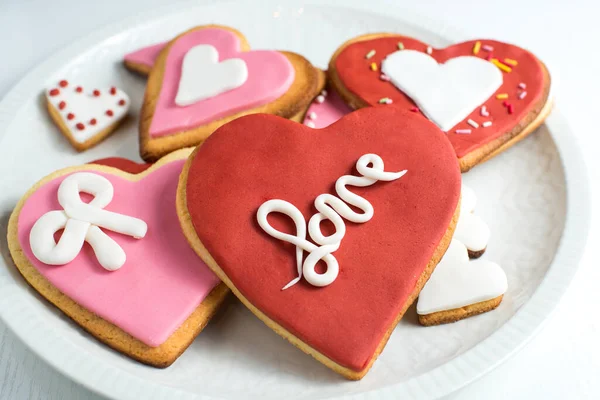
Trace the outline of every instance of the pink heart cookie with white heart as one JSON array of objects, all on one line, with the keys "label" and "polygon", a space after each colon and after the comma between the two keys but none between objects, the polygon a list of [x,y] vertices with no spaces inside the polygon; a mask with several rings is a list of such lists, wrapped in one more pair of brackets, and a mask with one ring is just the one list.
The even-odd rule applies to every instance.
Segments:
[{"label": "pink heart cookie with white heart", "polygon": [[300,121],[312,99],[321,91],[324,84],[323,72],[313,67],[304,57],[294,53],[265,50],[249,50],[249,45],[243,35],[236,30],[225,26],[209,25],[190,29],[170,41],[158,54],[150,73],[141,113],[140,130],[140,154],[145,161],[153,161],[163,155],[179,148],[197,145],[207,138],[215,129],[227,122],[244,115],[258,113],[273,114]]},{"label": "pink heart cookie with white heart", "polygon": [[[9,249],[18,270],[33,288],[93,336],[118,351],[143,363],[163,368],[174,362],[206,325],[229,291],[192,250],[180,229],[175,207],[178,178],[190,149],[184,149],[163,158],[152,166],[136,168],[139,173],[133,174],[124,171],[134,169],[119,160],[98,161],[106,165],[84,165],[60,170],[46,177],[32,187],[18,203],[10,218],[8,232]],[[122,170],[107,165],[121,166]]]},{"label": "pink heart cookie with white heart", "polygon": [[73,147],[79,151],[83,151],[97,144],[112,133],[126,116],[129,109],[130,99],[126,93],[115,87],[88,90],[78,85],[73,84],[66,80],[60,80],[57,85],[46,90],[47,109],[52,119]]}]

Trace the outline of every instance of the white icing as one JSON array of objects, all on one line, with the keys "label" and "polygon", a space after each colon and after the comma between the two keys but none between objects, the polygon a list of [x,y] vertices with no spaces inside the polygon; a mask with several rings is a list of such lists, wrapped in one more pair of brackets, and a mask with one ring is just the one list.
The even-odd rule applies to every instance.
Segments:
[{"label": "white icing", "polygon": [[[374,210],[372,204],[364,198],[349,191],[346,186],[363,187],[371,186],[378,181],[393,181],[403,176],[408,171],[392,172],[384,172],[384,162],[377,154],[365,154],[359,158],[356,164],[356,169],[363,176],[344,175],[337,180],[335,187],[338,197],[328,194],[321,194],[314,200],[315,208],[319,211],[311,217],[308,223],[308,232],[311,238],[317,245],[306,240],[306,222],[301,212],[292,204],[284,200],[275,199],[267,201],[260,206],[257,213],[257,220],[262,229],[272,237],[296,245],[296,261],[298,276],[281,289],[284,290],[296,284],[304,276],[307,282],[314,286],[322,287],[331,284],[337,277],[339,270],[339,265],[332,253],[338,250],[346,230],[344,219],[356,223],[363,223],[368,221],[374,216]],[[278,231],[269,224],[267,217],[272,211],[288,215],[294,221],[296,228],[296,236]],[[323,220],[330,220],[335,228],[335,232],[327,237],[323,235],[320,225]],[[319,275],[314,268],[320,259],[328,265],[325,273]],[[304,250],[309,254],[302,262]],[[360,210],[360,214],[353,210],[350,205]]]},{"label": "white icing", "polygon": [[413,50],[401,50],[390,54],[383,60],[381,68],[382,72],[387,75],[395,86],[413,100],[424,114],[444,131],[448,131],[464,119],[475,109],[485,102],[501,86],[503,81],[502,72],[495,66],[489,62],[480,58],[471,56],[462,56],[453,58],[442,64],[438,64],[434,58],[427,54]]},{"label": "white icing", "polygon": [[[113,187],[109,180],[97,174],[86,172],[79,172],[66,177],[58,188],[58,200],[63,210],[50,211],[41,216],[35,223],[30,232],[30,246],[35,257],[41,262],[51,265],[64,265],[73,260],[79,254],[85,240],[90,244],[100,264],[106,269],[112,271],[120,268],[126,262],[126,255],[120,246],[99,228],[106,229],[137,238],[142,238],[146,235],[147,227],[146,223],[139,219],[109,211],[103,209],[111,202],[113,195]],[[87,205],[80,197],[79,192],[89,193],[95,197]],[[57,244],[54,240],[54,233],[65,228]]]},{"label": "white icing", "polygon": [[175,102],[179,106],[187,106],[202,100],[213,97],[222,93],[239,87],[246,82],[248,75],[246,63],[242,59],[236,58],[229,59],[219,62],[219,55],[217,50],[214,46],[204,44],[192,47],[185,55],[183,60],[180,80]]},{"label": "white icing", "polygon": [[469,251],[478,252],[484,250],[487,246],[491,234],[488,225],[480,217],[473,214],[477,200],[476,196],[473,190],[462,183],[462,189],[461,208],[459,218],[455,229],[454,238],[463,243]]},{"label": "white icing", "polygon": [[[129,96],[121,90],[115,88],[116,92],[112,95],[109,88],[100,89],[100,96],[95,96],[88,91],[76,92],[76,85],[70,84],[67,88],[56,87],[59,91],[59,95],[51,96],[50,91],[55,88],[46,90],[46,96],[48,100],[61,117],[63,123],[69,130],[75,141],[82,143],[104,130],[124,117],[128,113],[130,102]],[[82,123],[84,127],[83,131],[77,128],[77,123]],[[64,101],[66,105],[61,111],[59,104]],[[67,117],[70,112],[76,117],[70,120]],[[105,114],[109,109],[113,112],[112,116]],[[125,100],[125,105],[118,104],[120,100]],[[96,119],[96,124],[90,124],[91,119]]]},{"label": "white icing", "polygon": [[417,312],[420,316],[442,311],[451,310],[481,302],[493,299],[505,293],[507,289],[507,278],[505,272],[498,264],[483,259],[469,261],[467,248],[458,240],[453,239],[447,251],[419,295],[417,306]]}]

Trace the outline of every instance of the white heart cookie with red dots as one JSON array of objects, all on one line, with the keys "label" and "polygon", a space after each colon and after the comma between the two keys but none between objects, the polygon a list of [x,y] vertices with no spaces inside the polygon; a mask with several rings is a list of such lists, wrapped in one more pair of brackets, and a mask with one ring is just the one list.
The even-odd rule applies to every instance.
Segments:
[{"label": "white heart cookie with red dots", "polygon": [[112,133],[119,123],[124,119],[129,109],[130,100],[127,94],[114,86],[109,88],[86,90],[81,86],[72,84],[65,80],[60,80],[57,86],[49,88],[46,92],[47,106],[50,115],[63,134],[77,151],[83,151],[95,145]]}]

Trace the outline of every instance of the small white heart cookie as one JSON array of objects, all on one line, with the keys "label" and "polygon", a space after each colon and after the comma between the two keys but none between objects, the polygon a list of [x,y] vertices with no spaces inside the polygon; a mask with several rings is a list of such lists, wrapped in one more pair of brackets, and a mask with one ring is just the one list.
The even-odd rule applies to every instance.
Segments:
[{"label": "small white heart cookie", "polygon": [[456,321],[474,315],[494,309],[500,302],[507,289],[507,278],[505,272],[498,264],[485,260],[479,260],[469,261],[467,249],[460,241],[453,239],[446,253],[432,274],[429,280],[420,293],[417,304],[417,311],[420,323],[424,325],[431,325]]},{"label": "small white heart cookie", "polygon": [[488,100],[503,83],[502,72],[493,64],[483,59],[472,56],[461,56],[452,58],[443,64],[439,64],[433,57],[420,51],[412,50],[400,50],[389,55],[382,61],[381,70],[397,88],[411,98],[428,118],[446,132],[463,120],[476,108]]},{"label": "small white heart cookie", "polygon": [[178,106],[187,106],[202,100],[213,97],[225,92],[239,87],[245,83],[248,76],[248,72],[246,64],[243,59],[235,58],[229,59],[219,62],[219,54],[215,46],[203,44],[192,47],[185,55],[183,60],[181,77],[175,101]]},{"label": "small white heart cookie", "polygon": [[130,99],[126,93],[115,87],[100,89],[86,90],[81,86],[71,84],[66,80],[60,80],[57,86],[51,88],[46,91],[47,107],[50,115],[61,131],[78,151],[82,151],[95,145],[111,133],[126,115],[129,109]]}]

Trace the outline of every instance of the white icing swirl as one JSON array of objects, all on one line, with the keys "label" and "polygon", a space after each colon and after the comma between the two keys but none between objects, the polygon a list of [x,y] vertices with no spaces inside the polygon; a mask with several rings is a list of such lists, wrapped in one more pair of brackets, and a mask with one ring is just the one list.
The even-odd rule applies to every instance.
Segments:
[{"label": "white icing swirl", "polygon": [[[403,176],[408,171],[392,172],[384,172],[384,162],[377,154],[365,154],[359,158],[356,164],[356,169],[363,176],[344,175],[337,180],[335,187],[338,197],[330,194],[321,194],[314,200],[315,208],[319,211],[311,217],[308,223],[308,230],[310,237],[317,245],[306,240],[306,222],[301,212],[292,204],[284,200],[275,199],[267,201],[261,205],[257,213],[257,220],[262,229],[272,237],[296,245],[296,259],[298,276],[281,289],[284,290],[296,284],[303,276],[313,286],[321,287],[329,285],[337,278],[339,271],[339,265],[332,253],[338,250],[346,231],[346,226],[343,219],[356,223],[363,223],[368,221],[373,217],[374,211],[372,204],[362,197],[348,190],[347,186],[362,187],[370,186],[379,181],[393,181]],[[286,215],[294,221],[296,228],[296,236],[278,231],[269,224],[267,217],[271,212],[278,212]],[[328,236],[323,235],[320,225],[323,220],[330,220],[335,228],[335,232]],[[315,267],[319,260],[323,260],[328,268],[322,275],[316,272]],[[309,253],[303,263],[303,251]],[[355,212],[350,206],[358,208],[362,213]]]}]

